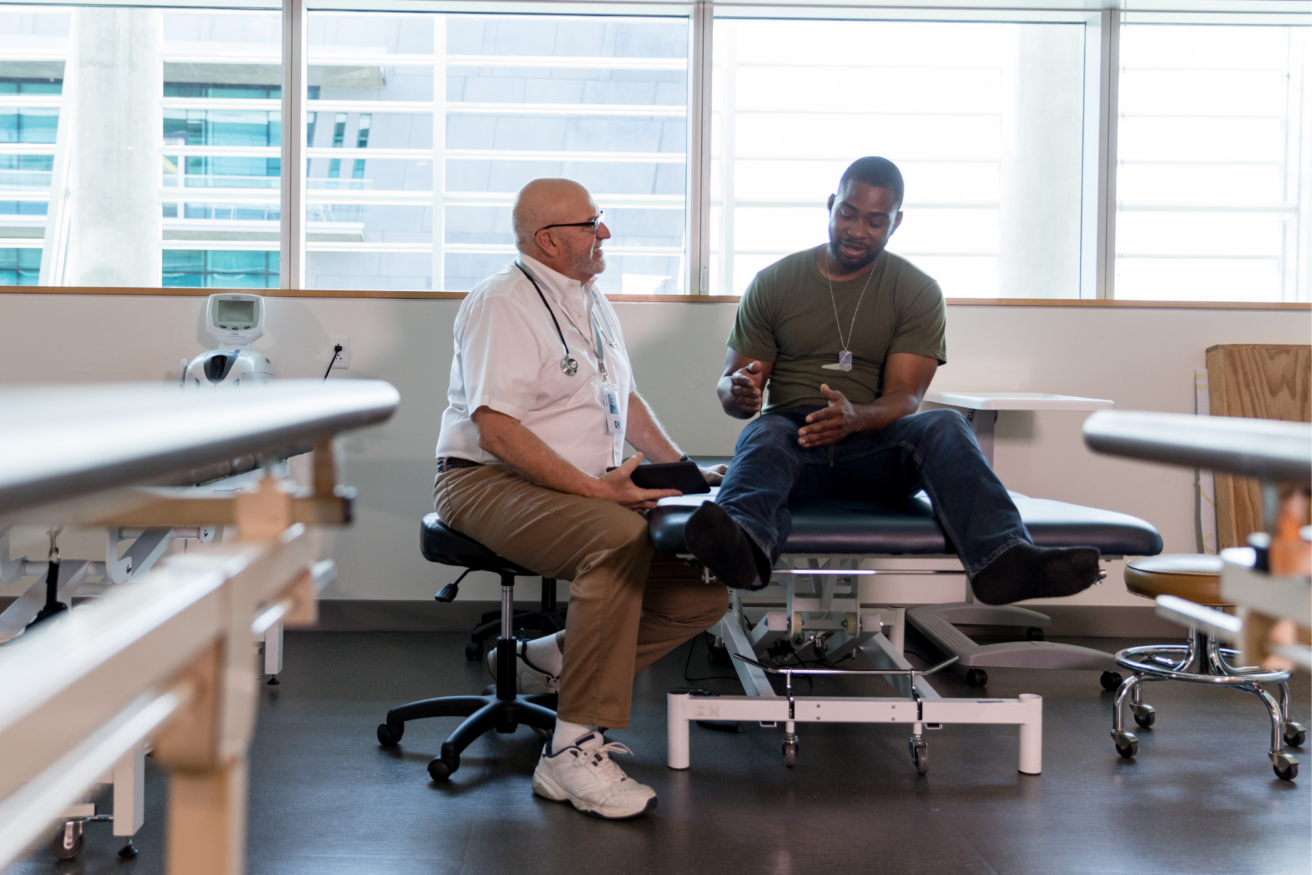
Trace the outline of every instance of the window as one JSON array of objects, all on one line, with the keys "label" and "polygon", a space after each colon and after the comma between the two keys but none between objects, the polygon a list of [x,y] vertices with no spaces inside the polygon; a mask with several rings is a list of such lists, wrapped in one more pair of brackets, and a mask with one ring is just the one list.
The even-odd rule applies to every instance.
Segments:
[{"label": "window", "polygon": [[881,155],[899,164],[906,184],[905,219],[888,246],[933,275],[950,297],[1079,297],[1081,140],[1083,116],[1083,26],[1071,24],[745,20],[716,20],[714,36],[711,250],[711,291],[740,295],[758,270],[786,254],[827,241],[825,202],[848,163],[864,155]]},{"label": "window", "polygon": [[278,251],[239,250],[233,251],[217,250],[171,249],[166,248],[163,253],[163,287],[228,288],[250,288],[254,289],[279,288],[280,255]]},{"label": "window", "polygon": [[[0,10],[0,234],[0,284],[147,287],[178,284],[182,275],[201,278],[192,285],[267,287],[270,252],[277,286],[281,145],[281,18],[278,12],[164,10],[151,8],[2,6]],[[196,271],[183,270],[174,254],[181,242],[204,266]],[[258,256],[258,271],[244,262]],[[63,118],[77,118],[77,124],[61,125]]]},{"label": "window", "polygon": [[1312,175],[1312,146],[1305,138],[1309,88],[1307,27],[1181,26],[1126,24],[1122,29],[1119,101],[1115,296],[1124,299],[1228,301],[1307,301],[1307,224],[1312,218],[1300,210],[1300,188]]},{"label": "window", "polygon": [[568,175],[588,187],[607,214],[609,267],[605,277],[607,291],[644,294],[682,292],[686,270],[685,223],[689,19],[514,15],[361,14],[317,12],[310,15],[310,79],[321,87],[307,104],[315,120],[336,118],[331,135],[310,143],[307,188],[307,287],[466,290],[505,265],[514,252],[509,213],[514,194],[531,178]]}]

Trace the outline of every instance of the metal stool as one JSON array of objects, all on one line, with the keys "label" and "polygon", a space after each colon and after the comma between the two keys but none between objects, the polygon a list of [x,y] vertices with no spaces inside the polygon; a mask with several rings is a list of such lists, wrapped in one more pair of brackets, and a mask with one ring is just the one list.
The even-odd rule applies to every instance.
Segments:
[{"label": "metal stool", "polygon": [[377,731],[378,742],[385,747],[394,747],[401,741],[406,722],[430,717],[457,716],[467,717],[442,745],[440,755],[427,765],[433,781],[446,782],[459,767],[459,754],[476,739],[493,729],[501,733],[513,733],[520,723],[549,732],[554,730],[556,694],[517,695],[515,640],[513,636],[513,589],[515,576],[535,576],[532,572],[498,556],[482,545],[448,527],[433,513],[423,518],[422,545],[424,556],[431,561],[473,570],[490,571],[501,577],[501,628],[497,643],[497,675],[494,693],[472,696],[450,696],[417,701],[391,709]]},{"label": "metal stool", "polygon": [[[1284,752],[1283,746],[1302,747],[1306,736],[1304,727],[1290,720],[1289,672],[1231,666],[1226,660],[1240,655],[1204,632],[1190,627],[1186,645],[1159,644],[1128,648],[1116,653],[1115,662],[1132,673],[1118,688],[1114,703],[1112,736],[1118,753],[1127,759],[1136,756],[1139,742],[1135,734],[1124,731],[1123,710],[1128,699],[1136,724],[1146,729],[1155,723],[1155,708],[1142,702],[1142,685],[1148,681],[1175,680],[1229,687],[1258,696],[1267,707],[1271,722],[1271,744],[1269,754],[1276,776],[1290,782],[1297,776],[1298,759]],[[1154,600],[1158,595],[1173,595],[1208,607],[1231,607],[1220,598],[1221,557],[1212,555],[1169,554],[1132,560],[1126,564],[1125,579],[1128,592]],[[1279,702],[1262,685],[1277,685]]]}]

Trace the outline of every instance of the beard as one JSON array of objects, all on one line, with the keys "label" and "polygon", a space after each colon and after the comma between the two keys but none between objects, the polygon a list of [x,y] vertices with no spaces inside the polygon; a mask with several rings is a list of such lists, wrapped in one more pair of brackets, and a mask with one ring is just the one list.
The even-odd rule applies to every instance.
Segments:
[{"label": "beard", "polygon": [[606,260],[599,241],[595,241],[579,251],[572,251],[569,256],[568,265],[570,269],[593,276],[601,274],[606,268]]},{"label": "beard", "polygon": [[883,251],[883,247],[866,247],[862,253],[854,258],[843,252],[839,242],[831,237],[827,247],[830,256],[838,266],[849,272],[859,270],[868,266],[875,261]]}]

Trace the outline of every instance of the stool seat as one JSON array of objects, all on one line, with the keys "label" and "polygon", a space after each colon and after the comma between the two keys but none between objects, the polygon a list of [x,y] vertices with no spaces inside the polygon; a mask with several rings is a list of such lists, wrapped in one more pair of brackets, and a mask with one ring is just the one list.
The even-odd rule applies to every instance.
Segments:
[{"label": "stool seat", "polygon": [[1220,576],[1224,561],[1220,556],[1203,554],[1164,554],[1133,559],[1126,564],[1124,575],[1127,591],[1152,600],[1161,595],[1176,596],[1201,605],[1217,607],[1230,606],[1220,595]]},{"label": "stool seat", "polygon": [[453,529],[440,519],[436,513],[430,513],[423,517],[421,550],[424,557],[429,561],[472,569],[478,571],[487,571],[502,575],[521,576],[534,576],[535,573],[499,556],[481,544]]}]

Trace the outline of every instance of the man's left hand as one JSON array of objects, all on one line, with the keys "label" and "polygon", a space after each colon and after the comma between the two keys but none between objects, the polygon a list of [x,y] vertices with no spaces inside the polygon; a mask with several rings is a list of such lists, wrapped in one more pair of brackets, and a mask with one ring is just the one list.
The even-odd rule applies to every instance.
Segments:
[{"label": "man's left hand", "polygon": [[828,401],[828,406],[807,416],[805,425],[799,432],[798,442],[800,446],[811,448],[837,443],[858,430],[858,413],[849,400],[839,391],[830,389],[826,383],[821,388],[821,392]]}]

